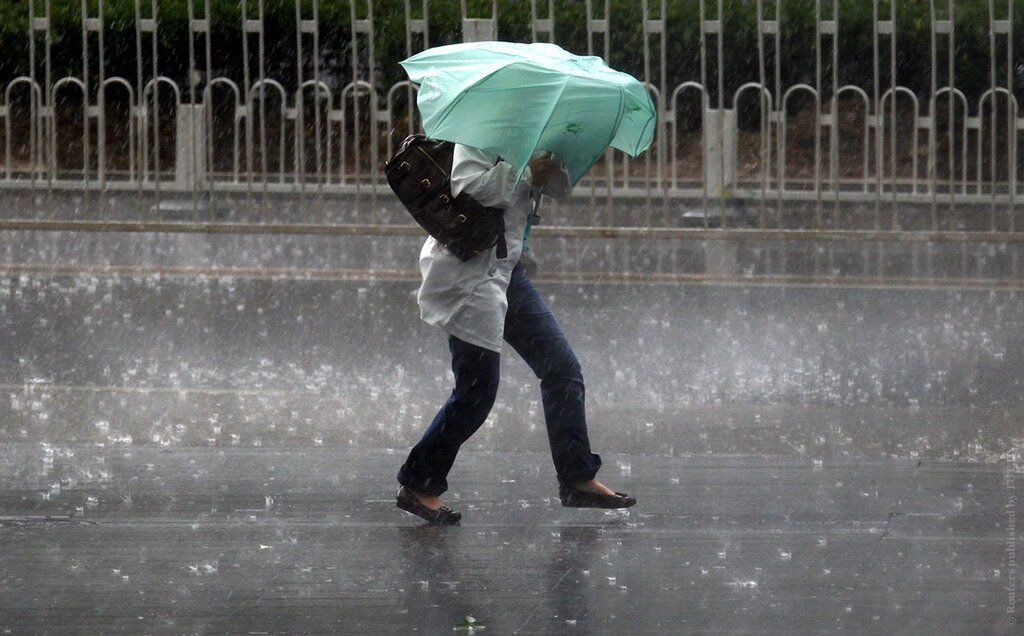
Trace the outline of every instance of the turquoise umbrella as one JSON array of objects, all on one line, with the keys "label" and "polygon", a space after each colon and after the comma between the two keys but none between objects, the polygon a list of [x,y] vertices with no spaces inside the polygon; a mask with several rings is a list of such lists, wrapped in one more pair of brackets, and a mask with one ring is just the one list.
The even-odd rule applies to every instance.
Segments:
[{"label": "turquoise umbrella", "polygon": [[573,185],[598,161],[609,145],[636,157],[652,144],[656,122],[656,109],[643,84],[629,74],[613,70],[598,56],[576,56],[551,43],[528,44],[488,41],[433,47],[400,62],[413,83],[419,84],[417,103],[426,136],[460,143],[494,152],[517,168],[517,183],[536,150],[550,151],[567,166]]}]

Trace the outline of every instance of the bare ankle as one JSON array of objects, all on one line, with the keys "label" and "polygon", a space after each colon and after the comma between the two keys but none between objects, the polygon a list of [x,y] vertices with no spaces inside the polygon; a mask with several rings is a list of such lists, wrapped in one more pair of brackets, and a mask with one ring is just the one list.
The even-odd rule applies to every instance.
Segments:
[{"label": "bare ankle", "polygon": [[600,494],[612,494],[615,492],[594,478],[574,483],[570,486],[578,490]]},{"label": "bare ankle", "polygon": [[432,495],[407,487],[407,490],[414,496],[424,505],[433,509],[440,507],[441,503],[440,496]]}]

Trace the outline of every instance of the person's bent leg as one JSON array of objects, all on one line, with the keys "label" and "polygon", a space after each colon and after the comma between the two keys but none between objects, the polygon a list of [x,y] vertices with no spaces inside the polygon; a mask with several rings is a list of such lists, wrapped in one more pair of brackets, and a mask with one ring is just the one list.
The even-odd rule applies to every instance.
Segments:
[{"label": "person's bent leg", "polygon": [[593,479],[601,466],[601,457],[591,451],[585,417],[585,386],[579,362],[561,328],[547,304],[526,276],[520,265],[514,268],[508,294],[509,308],[506,316],[504,338],[526,362],[541,381],[541,397],[552,456],[559,482],[565,485]]},{"label": "person's bent leg", "polygon": [[410,489],[429,495],[440,495],[448,489],[446,478],[455,460],[459,448],[485,421],[493,405],[499,384],[500,354],[464,341],[454,336],[449,336],[449,346],[452,356],[452,367],[455,377],[455,387],[447,401],[438,412],[421,439],[412,450],[398,473],[398,481]]}]

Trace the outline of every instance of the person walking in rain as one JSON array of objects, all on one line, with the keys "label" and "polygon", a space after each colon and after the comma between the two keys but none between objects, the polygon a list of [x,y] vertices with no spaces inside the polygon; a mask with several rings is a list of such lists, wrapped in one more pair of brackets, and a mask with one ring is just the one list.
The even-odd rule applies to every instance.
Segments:
[{"label": "person walking in rain", "polygon": [[584,383],[579,362],[550,308],[531,283],[520,257],[528,248],[529,223],[534,201],[543,194],[563,200],[572,189],[566,167],[549,153],[535,154],[517,185],[515,168],[489,151],[455,143],[451,175],[452,195],[465,191],[483,206],[503,208],[506,231],[507,258],[498,258],[494,247],[465,262],[446,250],[437,240],[428,236],[418,258],[423,281],[416,295],[422,320],[447,332],[456,386],[398,472],[397,506],[429,521],[444,524],[457,524],[462,515],[445,506],[440,497],[448,488],[447,477],[461,445],[483,424],[493,405],[499,385],[499,359],[504,339],[524,360],[540,380],[544,416],[563,507],[625,508],[637,503],[634,497],[613,491],[595,479],[602,459],[590,449],[585,416]]},{"label": "person walking in rain", "polygon": [[602,460],[591,450],[586,427],[583,376],[577,358],[549,307],[533,286],[521,261],[532,223],[531,200],[539,202],[542,194],[562,199],[611,146],[635,158],[652,144],[658,116],[647,87],[634,76],[609,68],[598,56],[577,56],[552,43],[481,41],[432,47],[400,62],[417,90],[416,104],[425,138],[454,142],[449,184],[453,197],[465,193],[482,206],[503,209],[504,242],[463,262],[432,237],[426,239],[418,259],[423,279],[417,297],[422,319],[447,333],[456,386],[398,472],[397,506],[435,523],[457,523],[462,515],[443,505],[440,497],[448,488],[447,478],[460,446],[484,423],[496,396],[503,339],[525,360],[540,381],[544,414],[562,506],[618,508],[635,505],[635,498],[608,488],[595,479]]}]

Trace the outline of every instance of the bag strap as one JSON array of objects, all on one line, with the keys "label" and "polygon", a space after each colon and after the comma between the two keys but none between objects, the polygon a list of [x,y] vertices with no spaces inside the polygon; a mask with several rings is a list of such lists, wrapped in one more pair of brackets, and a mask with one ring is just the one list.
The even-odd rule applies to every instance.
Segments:
[{"label": "bag strap", "polygon": [[[496,245],[496,255],[498,259],[504,259],[508,257],[507,247],[507,243],[505,235],[504,212],[502,209],[502,229]],[[483,211],[483,207],[470,198],[469,200],[482,212]],[[492,167],[492,168],[502,161],[500,154],[496,159]],[[461,198],[465,199],[461,195],[465,193],[460,193],[460,197],[456,198],[457,202]]]}]

